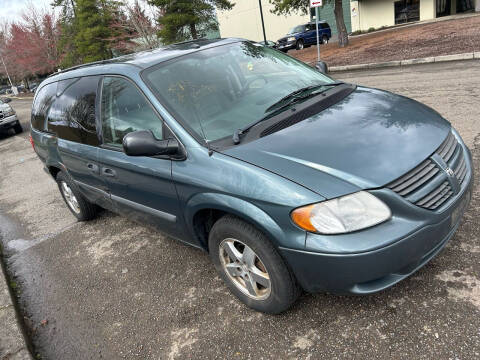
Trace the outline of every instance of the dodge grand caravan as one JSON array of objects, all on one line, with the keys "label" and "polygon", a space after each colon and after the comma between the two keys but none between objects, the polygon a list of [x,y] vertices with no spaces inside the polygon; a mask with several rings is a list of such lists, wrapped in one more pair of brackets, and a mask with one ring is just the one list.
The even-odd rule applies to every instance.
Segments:
[{"label": "dodge grand caravan", "polygon": [[247,305],[260,311],[278,313],[288,308],[302,291],[347,294],[369,294],[388,288],[412,274],[439,253],[453,235],[469,202],[472,191],[472,156],[455,129],[435,111],[413,100],[384,91],[336,81],[301,62],[268,47],[237,39],[194,41],[78,67],[52,76],[41,84],[36,94],[32,111],[32,143],[47,172],[54,178],[69,209],[80,221],[92,219],[101,207],[156,226],[164,233],[208,252],[218,272],[232,292]]}]

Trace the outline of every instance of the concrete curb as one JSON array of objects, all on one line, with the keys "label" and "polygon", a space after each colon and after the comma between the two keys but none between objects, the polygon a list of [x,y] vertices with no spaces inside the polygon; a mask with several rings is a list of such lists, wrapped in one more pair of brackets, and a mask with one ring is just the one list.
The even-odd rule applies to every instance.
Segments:
[{"label": "concrete curb", "polygon": [[17,320],[16,313],[9,291],[5,275],[1,266],[0,267],[0,359],[23,360],[32,360],[32,358],[26,344],[24,337]]},{"label": "concrete curb", "polygon": [[406,66],[415,64],[436,63],[454,61],[480,59],[480,52],[472,52],[470,53],[466,53],[447,55],[432,57],[421,58],[402,60],[375,63],[363,64],[359,64],[340,66],[335,66],[329,67],[329,72],[335,72],[348,71],[370,69],[392,67]]}]

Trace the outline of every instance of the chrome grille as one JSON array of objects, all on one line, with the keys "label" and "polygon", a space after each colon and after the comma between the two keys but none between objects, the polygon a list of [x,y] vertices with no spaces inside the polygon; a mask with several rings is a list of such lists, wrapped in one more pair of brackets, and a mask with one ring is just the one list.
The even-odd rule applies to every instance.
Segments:
[{"label": "chrome grille", "polygon": [[[442,162],[437,160],[435,161],[431,158],[427,159],[418,166],[401,177],[388,185],[389,188],[412,203],[420,207],[431,210],[435,210],[439,208],[454,194],[454,190],[445,171],[437,164]],[[460,186],[466,178],[467,170],[463,149],[452,132],[450,132],[446,139],[435,152],[453,172]]]}]

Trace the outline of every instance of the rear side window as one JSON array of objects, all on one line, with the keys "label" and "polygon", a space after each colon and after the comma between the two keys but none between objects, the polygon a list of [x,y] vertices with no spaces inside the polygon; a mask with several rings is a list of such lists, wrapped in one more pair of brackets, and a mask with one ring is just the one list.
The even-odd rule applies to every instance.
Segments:
[{"label": "rear side window", "polygon": [[154,135],[157,139],[161,140],[163,135],[162,130],[163,122],[157,115],[143,95],[134,84],[124,78],[116,77],[105,77],[102,90],[102,125],[103,143],[107,145],[118,146],[122,146],[123,137],[130,132],[141,130],[151,130]]},{"label": "rear side window", "polygon": [[38,93],[35,99],[32,109],[32,116],[31,120],[33,128],[37,130],[44,131],[46,130],[46,116],[54,100],[56,95],[57,83],[51,83],[41,88]]},{"label": "rear side window", "polygon": [[328,24],[329,23],[322,23],[321,26],[322,29],[329,29],[330,28]]},{"label": "rear side window", "polygon": [[76,79],[60,81],[56,90],[57,97],[48,114],[48,129],[59,137],[64,139],[98,147],[99,143],[96,131],[96,94],[99,80],[99,76],[93,76]]}]

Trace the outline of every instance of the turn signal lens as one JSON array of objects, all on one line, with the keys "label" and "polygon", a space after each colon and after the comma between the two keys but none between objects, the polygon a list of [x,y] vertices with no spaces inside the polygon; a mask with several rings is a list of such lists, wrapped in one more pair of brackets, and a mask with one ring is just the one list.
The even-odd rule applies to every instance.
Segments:
[{"label": "turn signal lens", "polygon": [[391,212],[387,205],[373,195],[364,191],[360,191],[349,195],[296,209],[291,213],[291,217],[294,223],[306,231],[324,234],[337,234],[346,233],[363,229],[379,224],[391,218]]},{"label": "turn signal lens", "polygon": [[293,222],[303,229],[308,231],[315,232],[317,231],[315,227],[311,224],[310,220],[310,216],[312,211],[314,207],[314,205],[310,205],[305,207],[299,208],[293,211],[291,215]]}]

